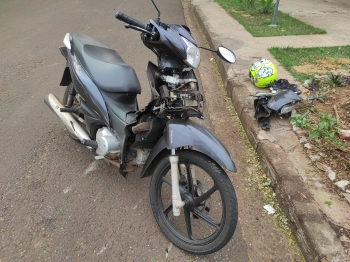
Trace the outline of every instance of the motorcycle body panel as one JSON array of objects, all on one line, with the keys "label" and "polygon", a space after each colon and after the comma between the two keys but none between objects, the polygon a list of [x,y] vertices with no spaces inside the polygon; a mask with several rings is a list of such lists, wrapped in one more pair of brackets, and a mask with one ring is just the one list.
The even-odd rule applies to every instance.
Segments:
[{"label": "motorcycle body panel", "polygon": [[107,108],[101,93],[95,84],[90,78],[74,54],[70,53],[68,56],[68,60],[71,78],[75,88],[77,92],[82,98],[86,103],[91,110],[94,111],[101,120],[106,126],[110,126],[110,123]]},{"label": "motorcycle body panel", "polygon": [[161,73],[159,71],[157,66],[153,63],[149,61],[147,66],[146,71],[147,77],[150,85],[151,91],[151,101],[155,100],[159,98],[159,88],[162,84],[162,80],[160,78]]},{"label": "motorcycle body panel", "polygon": [[186,47],[184,43],[181,39],[181,35],[182,36],[191,42],[196,45],[195,41],[189,33],[185,28],[179,25],[161,23],[157,24],[154,20],[150,20],[150,22],[159,33],[159,39],[155,41],[149,39],[145,40],[145,45],[157,54],[159,67],[162,70],[168,68],[184,68],[188,66],[183,62],[186,58]]},{"label": "motorcycle body panel", "polygon": [[114,131],[120,143],[121,151],[121,159],[123,163],[124,161],[126,152],[125,148],[127,145],[127,138],[130,132],[127,127],[135,122],[136,120],[137,103],[136,95],[132,95],[125,93],[108,93],[101,90],[101,93],[105,101],[108,106],[111,123],[111,127]]}]

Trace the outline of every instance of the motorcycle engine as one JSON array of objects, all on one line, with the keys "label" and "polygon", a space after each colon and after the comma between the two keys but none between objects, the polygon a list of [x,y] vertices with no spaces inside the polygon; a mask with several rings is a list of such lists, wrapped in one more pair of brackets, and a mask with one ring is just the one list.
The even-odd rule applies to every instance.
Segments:
[{"label": "motorcycle engine", "polygon": [[96,139],[98,146],[96,150],[96,154],[100,156],[107,156],[112,159],[119,156],[120,154],[120,145],[119,141],[115,135],[106,127],[99,128],[96,134]]},{"label": "motorcycle engine", "polygon": [[189,116],[193,116],[202,117],[203,109],[203,96],[198,90],[198,86],[196,82],[190,82],[176,88],[172,88],[170,84],[169,86],[164,85],[160,86],[160,92],[161,98],[167,103],[162,107],[168,109],[168,111],[177,112],[175,111],[181,112],[185,110]]}]

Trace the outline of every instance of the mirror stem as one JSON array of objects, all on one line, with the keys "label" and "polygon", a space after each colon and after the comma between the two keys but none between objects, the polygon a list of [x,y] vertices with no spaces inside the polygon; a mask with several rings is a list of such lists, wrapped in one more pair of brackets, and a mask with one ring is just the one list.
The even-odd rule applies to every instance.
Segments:
[{"label": "mirror stem", "polygon": [[199,46],[197,47],[208,51],[209,51],[217,53],[217,51],[216,50],[212,50],[204,47]]},{"label": "mirror stem", "polygon": [[155,0],[151,0],[156,9],[158,13],[158,17],[156,19],[156,23],[159,24],[160,20],[160,12],[157,6],[154,1]]}]

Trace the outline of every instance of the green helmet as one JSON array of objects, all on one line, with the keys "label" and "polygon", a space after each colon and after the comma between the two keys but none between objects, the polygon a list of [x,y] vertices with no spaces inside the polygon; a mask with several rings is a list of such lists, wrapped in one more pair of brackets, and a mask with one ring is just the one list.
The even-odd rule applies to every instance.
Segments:
[{"label": "green helmet", "polygon": [[266,59],[260,59],[252,64],[250,67],[249,76],[252,82],[256,87],[261,88],[265,88],[269,86],[273,83],[277,76],[277,70],[274,64],[270,61]]}]

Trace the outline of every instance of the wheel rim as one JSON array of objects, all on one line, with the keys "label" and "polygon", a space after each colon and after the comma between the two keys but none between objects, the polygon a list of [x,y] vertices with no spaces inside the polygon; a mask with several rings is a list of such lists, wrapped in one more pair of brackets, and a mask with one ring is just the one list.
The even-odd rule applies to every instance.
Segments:
[{"label": "wheel rim", "polygon": [[202,245],[207,244],[215,240],[220,234],[225,224],[225,204],[214,178],[202,168],[189,160],[179,159],[180,186],[181,199],[186,203],[181,212],[181,217],[174,217],[172,213],[171,196],[171,188],[170,165],[164,170],[158,182],[158,196],[157,200],[160,210],[160,217],[170,232],[179,239],[190,244],[197,245]]}]

